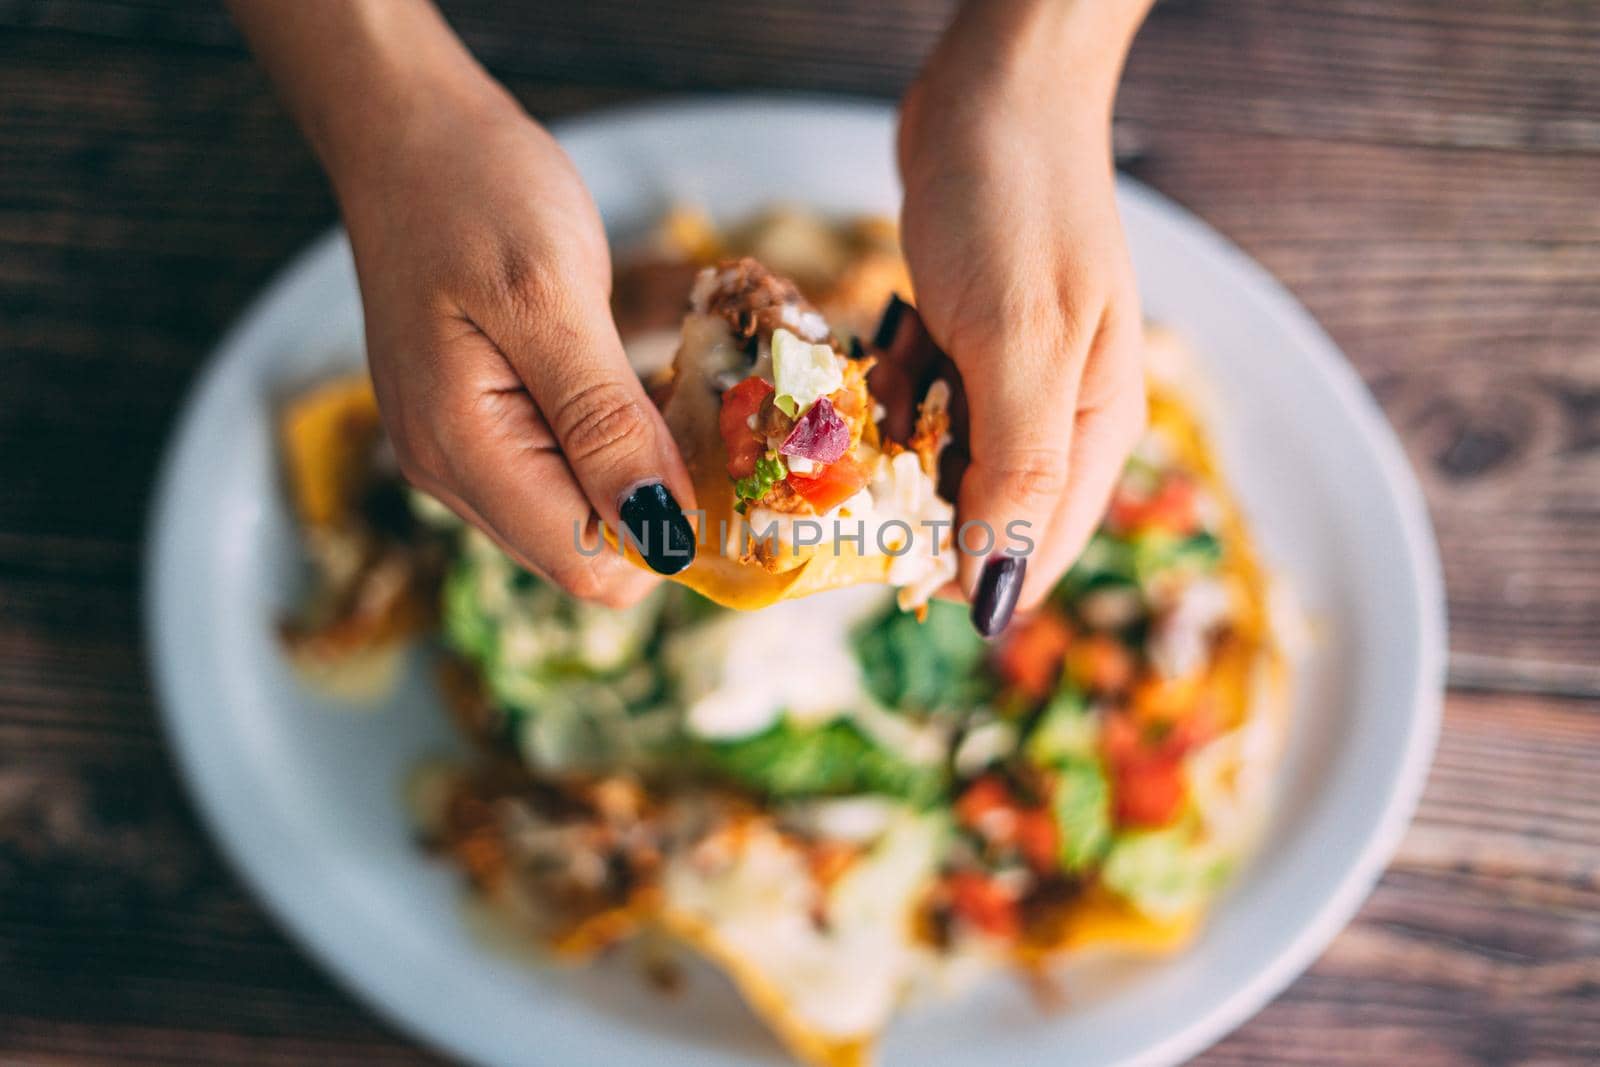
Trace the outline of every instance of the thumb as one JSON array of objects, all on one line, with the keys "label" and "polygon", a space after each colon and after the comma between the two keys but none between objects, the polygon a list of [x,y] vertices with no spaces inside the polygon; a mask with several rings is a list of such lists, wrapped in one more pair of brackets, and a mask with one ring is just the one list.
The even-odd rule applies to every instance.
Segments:
[{"label": "thumb", "polygon": [[[1028,604],[1046,588],[1061,562],[1049,558],[1054,541],[1051,528],[1068,483],[1076,384],[1064,366],[1026,368],[1018,364],[1034,362],[1013,357],[979,361],[978,372],[964,371],[963,379],[969,412],[969,447],[971,461],[962,476],[958,495],[956,543],[960,554],[960,583],[971,603],[974,627],[987,638],[1003,631],[1018,603]],[[964,368],[973,368],[973,361],[957,359]]]},{"label": "thumb", "polygon": [[693,562],[696,546],[694,529],[683,512],[696,506],[692,482],[664,421],[629,364],[603,295],[584,301],[566,291],[536,305],[538,313],[522,316],[514,327],[497,341],[550,427],[563,456],[596,513],[620,535],[626,529],[653,571],[675,574]]}]

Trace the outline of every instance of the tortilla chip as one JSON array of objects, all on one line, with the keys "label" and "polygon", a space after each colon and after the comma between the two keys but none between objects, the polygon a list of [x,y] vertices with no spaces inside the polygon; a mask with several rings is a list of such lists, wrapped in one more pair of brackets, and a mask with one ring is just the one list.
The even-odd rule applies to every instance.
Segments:
[{"label": "tortilla chip", "polygon": [[667,907],[656,916],[661,926],[721,968],[732,980],[743,997],[760,1019],[771,1028],[794,1056],[812,1067],[866,1067],[873,1062],[875,1034],[840,1037],[820,1032],[800,1018],[790,1005],[783,991],[762,973],[759,963],[739,953],[718,936],[711,924],[688,911]]},{"label": "tortilla chip", "polygon": [[[888,556],[864,556],[854,545],[846,543],[819,552],[815,546],[799,550],[793,566],[768,567],[743,557],[746,546],[738,542],[746,526],[734,507],[736,500],[727,472],[728,459],[718,426],[722,395],[711,384],[717,368],[698,366],[679,355],[671,388],[662,411],[694,483],[697,506],[698,545],[694,563],[671,578],[721,605],[738,610],[757,610],[777,602],[851,585],[886,582],[891,560]],[[634,545],[625,544],[626,557],[640,567],[648,567]],[[605,529],[605,537],[614,548],[618,544],[616,531]]]},{"label": "tortilla chip", "polygon": [[1109,893],[1096,889],[1071,905],[1055,938],[1045,945],[1031,946],[1018,953],[1027,962],[1042,962],[1051,957],[1094,948],[1114,949],[1130,953],[1162,955],[1178,951],[1191,943],[1199,928],[1203,913],[1199,907],[1169,919],[1152,918]]},{"label": "tortilla chip", "polygon": [[326,526],[347,514],[364,472],[364,455],[382,428],[370,378],[363,372],[327,382],[295,398],[282,412],[279,430],[295,510],[302,521],[311,526]]},{"label": "tortilla chip", "polygon": [[[794,565],[772,570],[755,561],[742,559],[743,547],[736,542],[744,529],[741,516],[733,511],[734,496],[724,472],[726,464],[719,439],[712,461],[690,468],[697,473],[696,494],[701,510],[697,551],[693,564],[670,578],[722,606],[737,610],[757,610],[781,601],[853,585],[886,582],[892,558],[885,555],[866,556],[850,543],[825,547],[809,546],[796,551]],[[637,566],[649,568],[630,539],[624,546],[627,558]],[[619,543],[614,530],[605,530],[606,539],[614,548]],[[734,543],[731,547],[718,542],[725,532]]]}]

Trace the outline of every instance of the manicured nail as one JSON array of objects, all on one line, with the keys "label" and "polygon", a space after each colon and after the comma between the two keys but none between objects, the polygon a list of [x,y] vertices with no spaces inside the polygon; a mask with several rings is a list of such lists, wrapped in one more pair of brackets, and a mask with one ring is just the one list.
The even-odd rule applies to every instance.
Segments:
[{"label": "manicured nail", "polygon": [[622,499],[619,505],[620,515],[641,555],[655,572],[667,575],[675,574],[686,568],[695,558],[696,544],[694,530],[669,490],[660,482],[651,482],[636,487]]},{"label": "manicured nail", "polygon": [[888,349],[894,340],[904,313],[909,305],[896,294],[892,294],[883,314],[874,336],[874,346],[879,349]]},{"label": "manicured nail", "polygon": [[984,638],[993,638],[1004,629],[1012,617],[1025,576],[1027,560],[1023,557],[1006,555],[994,555],[986,561],[980,574],[972,605],[971,618],[973,626]]},{"label": "manicured nail", "polygon": [[859,336],[851,336],[849,355],[851,359],[859,360],[865,358],[866,351]]}]

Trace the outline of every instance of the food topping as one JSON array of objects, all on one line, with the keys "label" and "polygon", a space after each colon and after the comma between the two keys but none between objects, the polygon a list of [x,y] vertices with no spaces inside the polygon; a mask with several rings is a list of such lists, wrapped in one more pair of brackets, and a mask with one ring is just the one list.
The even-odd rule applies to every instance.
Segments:
[{"label": "food topping", "polygon": [[842,364],[844,359],[827,344],[807,342],[786,329],[780,328],[773,332],[771,342],[773,381],[776,391],[775,404],[787,414],[796,418],[819,399],[840,389],[844,383]]},{"label": "food topping", "polygon": [[774,455],[766,455],[755,461],[752,473],[736,481],[734,488],[739,501],[738,508],[742,509],[751,502],[765,498],[778,483],[782,482],[789,473],[782,458]]},{"label": "food topping", "polygon": [[745,338],[757,335],[769,336],[780,327],[787,327],[806,341],[821,342],[827,337],[826,322],[803,298],[794,284],[769,270],[754,258],[746,257],[703,269],[697,277],[691,293],[691,310],[723,318],[738,337]]},{"label": "food topping", "polygon": [[850,446],[850,430],[826,396],[815,402],[795,424],[779,449],[782,454],[815,463],[832,464],[844,456]]},{"label": "food topping", "polygon": [[719,418],[719,430],[728,455],[728,475],[735,479],[746,478],[755,471],[756,464],[766,451],[765,439],[754,427],[755,420],[764,400],[774,391],[772,385],[758,377],[752,376],[746,378],[724,393]]},{"label": "food topping", "polygon": [[825,514],[857,494],[867,482],[868,474],[862,463],[854,457],[846,455],[815,472],[804,474],[791,470],[789,477],[789,485],[820,514]]}]

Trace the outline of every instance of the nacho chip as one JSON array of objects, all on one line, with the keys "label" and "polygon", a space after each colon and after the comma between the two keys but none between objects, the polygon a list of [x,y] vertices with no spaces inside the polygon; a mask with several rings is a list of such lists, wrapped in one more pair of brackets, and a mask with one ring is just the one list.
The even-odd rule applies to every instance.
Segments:
[{"label": "nacho chip", "polygon": [[[937,443],[921,442],[911,464],[893,462],[903,447],[879,440],[873,399],[866,385],[867,360],[847,358],[831,335],[827,324],[791,283],[747,257],[704,269],[695,284],[662,412],[694,481],[699,514],[696,561],[673,578],[721,605],[747,611],[834,588],[891,582],[915,590],[914,607],[955,572],[955,554],[948,541],[952,507],[936,495]],[[768,395],[744,422],[751,439],[743,444],[778,474],[747,489],[750,455],[732,459],[726,441],[723,420],[724,397],[734,385],[760,378]],[[795,451],[791,434],[801,415],[823,404],[841,443],[848,428],[849,449],[820,457]],[[823,382],[816,393],[788,396],[784,353],[795,351],[814,361],[811,380]],[[853,474],[829,484],[830,473],[848,466]],[[900,523],[908,534],[882,535]],[[644,565],[630,546],[629,557]]]}]

